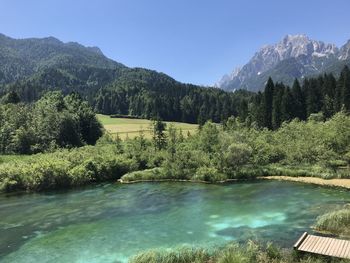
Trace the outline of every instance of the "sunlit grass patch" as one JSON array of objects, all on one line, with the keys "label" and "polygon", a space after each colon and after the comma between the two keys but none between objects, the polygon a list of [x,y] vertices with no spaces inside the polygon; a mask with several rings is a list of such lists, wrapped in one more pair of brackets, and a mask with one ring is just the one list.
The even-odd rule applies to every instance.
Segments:
[{"label": "sunlit grass patch", "polygon": [[[107,115],[97,114],[99,120],[107,131],[114,136],[119,135],[119,137],[123,139],[128,138],[132,139],[139,135],[142,130],[146,138],[152,138],[152,129],[151,127],[153,122],[151,120],[141,119],[116,118],[112,118]],[[186,137],[188,133],[193,134],[197,132],[198,128],[198,124],[193,124],[177,122],[166,122],[167,125],[173,124],[176,129],[182,130],[184,136]]]}]

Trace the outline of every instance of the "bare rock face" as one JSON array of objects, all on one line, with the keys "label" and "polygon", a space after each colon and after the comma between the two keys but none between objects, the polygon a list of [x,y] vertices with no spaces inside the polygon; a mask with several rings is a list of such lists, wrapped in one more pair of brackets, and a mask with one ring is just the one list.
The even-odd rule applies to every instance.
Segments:
[{"label": "bare rock face", "polygon": [[243,88],[253,91],[261,90],[270,75],[276,81],[284,81],[288,84],[296,78],[300,78],[311,75],[317,74],[322,72],[333,63],[338,60],[346,60],[350,58],[350,41],[340,49],[333,44],[327,44],[321,41],[312,40],[307,35],[286,35],[279,43],[262,47],[251,59],[248,63],[241,68],[237,68],[230,74],[224,76],[215,86],[227,90],[233,90]]}]

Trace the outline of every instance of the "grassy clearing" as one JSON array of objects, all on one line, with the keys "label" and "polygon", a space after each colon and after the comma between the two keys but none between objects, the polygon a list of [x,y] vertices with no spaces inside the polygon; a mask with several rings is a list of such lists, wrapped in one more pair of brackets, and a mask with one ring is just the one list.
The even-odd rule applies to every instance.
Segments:
[{"label": "grassy clearing", "polygon": [[245,245],[231,244],[221,248],[202,248],[185,246],[173,249],[159,249],[146,251],[139,254],[130,259],[129,263],[186,263],[190,262],[201,263],[293,263],[301,263],[344,262],[348,262],[350,261],[335,259],[331,259],[307,255],[299,255],[289,250],[283,250],[270,244],[263,246],[258,245],[253,242],[249,242]]},{"label": "grassy clearing", "polygon": [[[104,127],[108,132],[114,135],[119,135],[123,139],[128,138],[132,139],[139,135],[140,131],[144,131],[146,138],[151,138],[151,126],[152,122],[151,120],[141,119],[114,118],[111,118],[107,115],[98,114],[97,117]],[[182,130],[184,136],[186,136],[189,131],[192,135],[196,132],[198,128],[198,124],[192,124],[176,122],[167,122],[166,121],[167,125],[173,124],[177,129]]]}]

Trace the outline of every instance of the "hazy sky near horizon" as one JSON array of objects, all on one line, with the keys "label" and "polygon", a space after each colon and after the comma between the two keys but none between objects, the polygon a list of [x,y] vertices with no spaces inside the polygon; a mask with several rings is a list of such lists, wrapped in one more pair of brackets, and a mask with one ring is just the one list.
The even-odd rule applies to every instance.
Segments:
[{"label": "hazy sky near horizon", "polygon": [[245,64],[262,45],[276,43],[287,34],[307,34],[310,38],[340,45],[344,44],[350,37],[350,0],[294,0],[290,1],[274,0],[124,0],[0,0],[1,11],[0,22],[0,33],[16,38],[39,37],[53,36],[65,42],[73,41],[89,46],[97,46],[109,57],[130,67],[143,67],[163,72],[180,81],[197,84],[211,85],[221,78],[223,74],[231,72],[234,67]]}]

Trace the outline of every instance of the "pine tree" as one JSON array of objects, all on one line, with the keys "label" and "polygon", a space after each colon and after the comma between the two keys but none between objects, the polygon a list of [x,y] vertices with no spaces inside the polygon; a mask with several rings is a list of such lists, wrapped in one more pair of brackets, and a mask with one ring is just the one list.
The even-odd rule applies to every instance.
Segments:
[{"label": "pine tree", "polygon": [[3,99],[2,99],[4,104],[16,104],[20,102],[20,98],[16,91],[10,91],[9,93],[5,95]]},{"label": "pine tree", "polygon": [[156,150],[161,150],[165,148],[166,144],[166,135],[164,131],[165,131],[166,127],[166,123],[163,122],[159,119],[158,119],[153,122],[153,140],[154,146]]},{"label": "pine tree", "polygon": [[298,80],[296,79],[295,79],[291,90],[294,101],[293,117],[299,118],[301,120],[305,120],[306,118],[305,98]]},{"label": "pine tree", "polygon": [[273,102],[272,121],[272,125],[273,129],[278,129],[280,126],[282,122],[281,107],[282,99],[284,92],[285,88],[284,85],[280,84],[276,84],[274,97]]},{"label": "pine tree", "polygon": [[341,74],[343,75],[343,85],[342,100],[345,110],[350,111],[350,71],[348,67],[346,66],[345,66]]},{"label": "pine tree", "polygon": [[319,86],[318,85],[318,81],[315,79],[311,79],[307,82],[308,84],[308,86],[306,88],[307,98],[306,102],[307,116],[309,116],[313,113],[318,113],[322,108],[322,97]]},{"label": "pine tree", "polygon": [[240,104],[239,110],[238,114],[241,121],[244,122],[246,119],[248,115],[248,104],[246,100],[244,99],[243,99]]},{"label": "pine tree", "polygon": [[331,74],[324,74],[324,81],[322,89],[323,97],[323,102],[322,113],[323,111],[325,117],[328,118],[335,114],[337,112],[336,107],[336,91],[337,87],[335,77]]},{"label": "pine tree", "polygon": [[275,89],[274,84],[271,78],[272,77],[270,77],[267,82],[264,93],[264,126],[270,129],[272,129],[272,109],[273,105],[274,87]]},{"label": "pine tree", "polygon": [[282,121],[288,121],[292,120],[294,116],[293,115],[294,106],[293,97],[291,91],[289,87],[287,87],[284,92],[283,97],[282,95],[281,110]]}]

